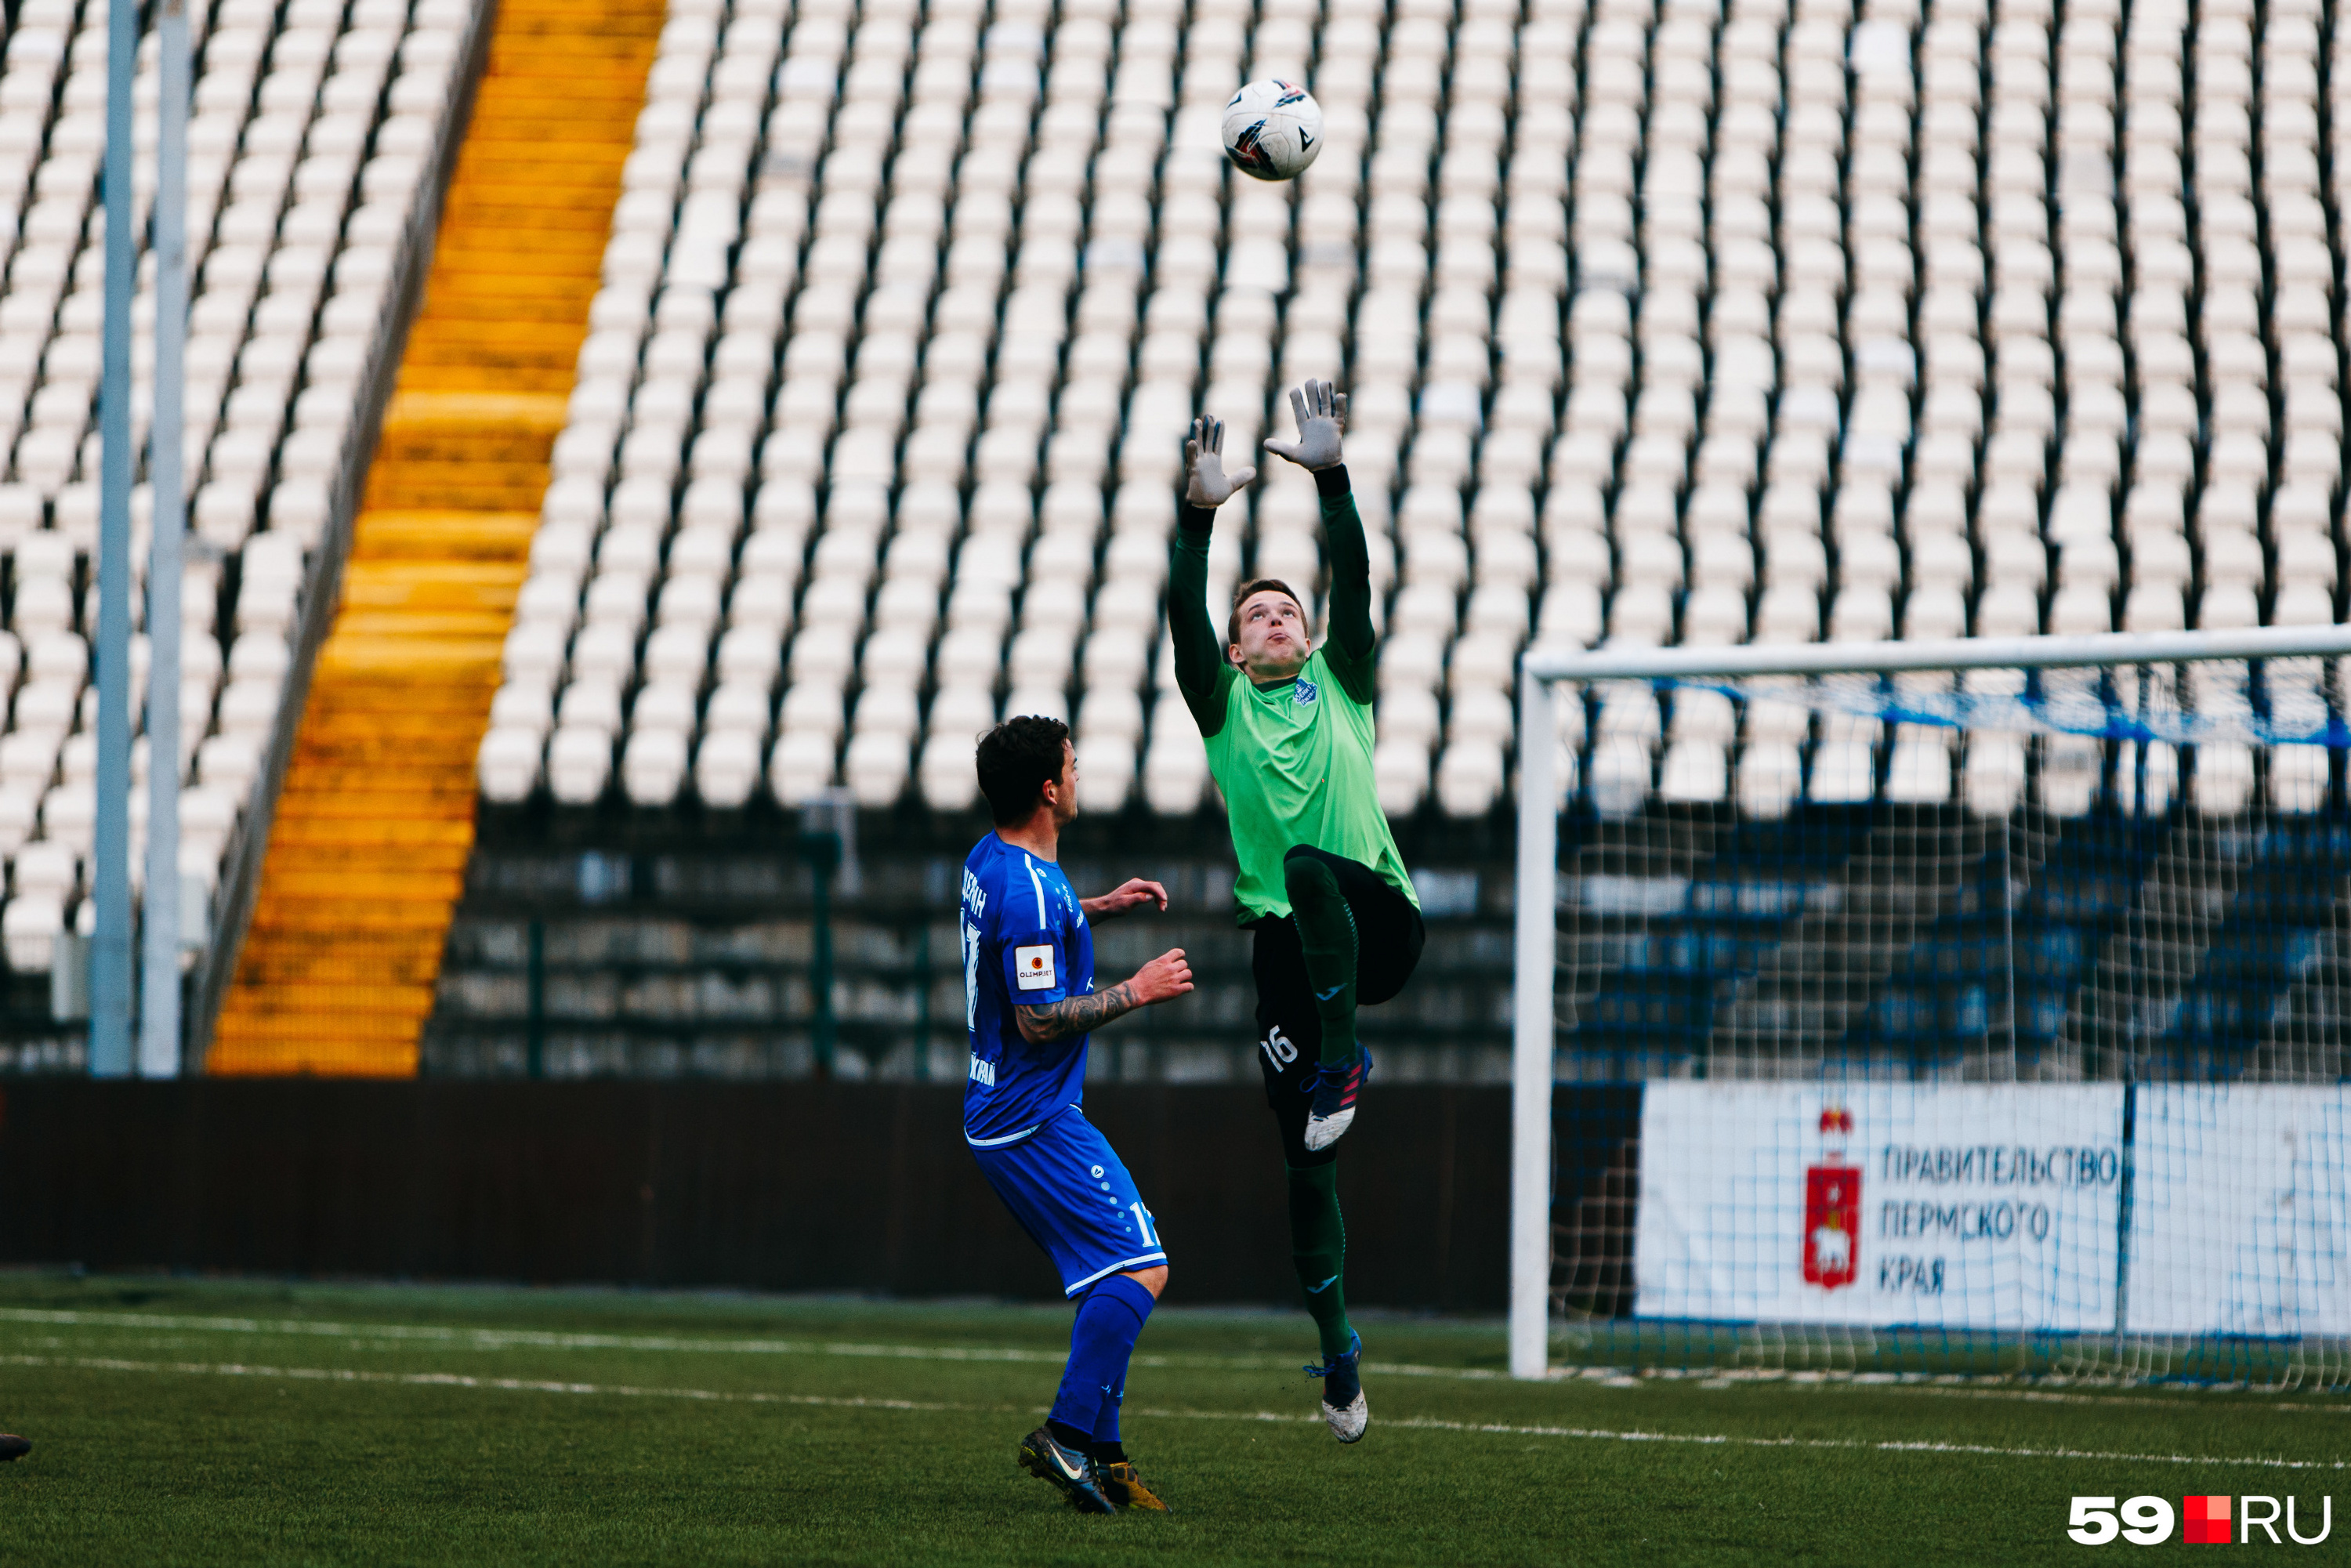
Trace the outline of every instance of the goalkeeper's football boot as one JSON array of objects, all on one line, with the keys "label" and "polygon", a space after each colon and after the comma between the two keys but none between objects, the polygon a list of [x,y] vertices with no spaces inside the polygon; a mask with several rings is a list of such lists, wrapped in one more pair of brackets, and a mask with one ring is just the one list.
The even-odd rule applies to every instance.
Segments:
[{"label": "goalkeeper's football boot", "polygon": [[30,1451],[32,1445],[28,1440],[19,1436],[0,1434],[0,1462],[13,1461],[23,1457]]},{"label": "goalkeeper's football boot", "polygon": [[1331,1145],[1349,1129],[1355,1115],[1358,1095],[1371,1074],[1373,1063],[1368,1051],[1359,1045],[1353,1059],[1343,1066],[1321,1065],[1314,1083],[1311,1107],[1301,1139],[1308,1151],[1319,1151]]},{"label": "goalkeeper's football boot", "polygon": [[1103,1494],[1120,1509],[1158,1511],[1172,1511],[1169,1506],[1145,1485],[1132,1460],[1121,1460],[1099,1465]]},{"label": "goalkeeper's football boot", "polygon": [[1022,1440],[1018,1455],[1020,1468],[1055,1486],[1078,1512],[1106,1514],[1116,1512],[1116,1507],[1104,1493],[1100,1469],[1092,1456],[1059,1443],[1047,1427],[1040,1427]]},{"label": "goalkeeper's football boot", "polygon": [[1349,1349],[1322,1366],[1309,1364],[1302,1369],[1310,1375],[1322,1379],[1322,1412],[1335,1437],[1343,1444],[1352,1444],[1363,1438],[1368,1424],[1368,1408],[1360,1380],[1360,1359],[1363,1349],[1360,1334],[1352,1333]]}]

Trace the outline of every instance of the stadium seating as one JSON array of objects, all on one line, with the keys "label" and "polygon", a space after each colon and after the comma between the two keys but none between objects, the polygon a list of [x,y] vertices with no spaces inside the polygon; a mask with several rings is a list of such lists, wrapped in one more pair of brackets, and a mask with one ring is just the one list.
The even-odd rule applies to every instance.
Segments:
[{"label": "stadium seating", "polygon": [[[1869,4],[1852,16],[1841,5],[1733,6],[1721,21],[1668,7],[1648,29],[1649,102],[1608,106],[1594,90],[1601,55],[1620,47],[1637,78],[1641,27],[1593,27],[1586,37],[1584,130],[1576,155],[1574,359],[1542,512],[1547,540],[1573,520],[1595,548],[1548,559],[1599,560],[1605,521],[1615,576],[1572,591],[1554,570],[1544,597],[1544,634],[1698,643],[2152,630],[2334,621],[2339,437],[2341,418],[2317,155],[2318,7],[2271,8],[2257,40],[2252,7],[2132,7],[2126,37],[2117,5]],[[1731,716],[1704,701],[1665,728],[1602,717],[1593,782],[1638,795],[1662,742],[1656,786],[1666,800],[1725,800]],[[1820,731],[1809,776],[1794,766],[1802,724],[1756,706],[1747,714],[1736,800],[1776,812],[1800,787],[1823,802],[1870,797],[1877,735]],[[1979,737],[1955,779],[1948,735],[1916,727],[1892,738],[1886,796],[2007,810],[2025,782],[2019,741]],[[2239,748],[2206,746],[2198,758],[2198,804],[2222,814],[2242,808],[2252,770]],[[1642,269],[1637,321],[1593,288],[1593,257],[1637,238],[1616,260]],[[2091,792],[2057,742],[2043,759],[2042,803],[2084,810]],[[1640,156],[1639,215],[1590,199]],[[2274,804],[2315,803],[2296,756],[2270,772]],[[2183,154],[2202,194],[2192,231],[2180,204]],[[2258,118],[2264,185],[2249,179]],[[2267,268],[2280,308],[2255,309]],[[2202,278],[2192,344],[2187,292]],[[2270,428],[2273,385],[2285,428]]]},{"label": "stadium seating", "polygon": [[210,1072],[413,1074],[419,1023],[431,1008],[449,923],[474,843],[475,764],[574,372],[615,199],[664,13],[660,0],[503,0],[486,21],[482,69],[434,230],[433,253],[357,511],[339,598],[294,738],[246,933],[204,1060]]},{"label": "stadium seating", "polygon": [[[969,803],[968,737],[1002,712],[1053,711],[1074,721],[1090,807],[1190,811],[1207,797],[1205,758],[1172,685],[1160,601],[1183,423],[1205,407],[1246,447],[1286,423],[1285,385],[1326,373],[1351,390],[1350,465],[1372,534],[1384,635],[1378,777],[1390,810],[1483,814],[1509,785],[1512,664],[1525,643],[1741,642],[2287,623],[2335,618],[2342,421],[2328,218],[2333,62],[2312,3],[2055,6],[2034,0],[1396,0],[1393,5],[1010,0],[678,0],[652,73],[478,771],[488,800],[797,801],[843,786],[862,802]],[[460,0],[222,0],[199,25],[190,446],[194,527],[213,549],[192,572],[186,830],[192,874],[214,877],[271,728],[299,586],[467,10]],[[32,854],[3,916],[13,964],[37,968],[82,885],[90,818],[87,643],[104,31],[77,5],[26,0],[0,79],[0,172],[12,176],[0,395],[15,704],[0,754],[0,855]],[[1692,697],[1602,701],[1565,716],[1584,786],[1610,802],[1888,799],[2086,808],[2094,787],[2064,744],[1946,737]],[[1241,181],[1217,156],[1215,110],[1243,78],[1302,75],[1324,103],[1326,151],[1293,187]],[[1304,477],[1277,464],[1219,531],[1212,589],[1259,571],[1321,586],[1316,514]],[[2314,767],[2202,747],[2193,785],[2205,810],[2317,803]]]},{"label": "stadium seating", "polygon": [[[329,491],[346,464],[355,409],[386,346],[389,288],[443,133],[459,41],[474,12],[466,0],[221,0],[189,9],[198,62],[189,136],[187,232],[191,304],[183,457],[193,534],[183,601],[182,873],[212,887],[277,723],[308,555],[327,526]],[[105,131],[107,29],[104,0],[25,0],[12,9],[0,94],[0,543],[13,569],[7,633],[0,638],[0,698],[15,697],[0,748],[0,853],[11,874],[0,934],[12,968],[43,971],[89,875],[95,759],[89,635],[94,630],[99,446],[94,411],[100,355],[104,217],[96,185]],[[142,230],[154,198],[158,39],[149,34],[140,54],[136,204]],[[136,309],[134,424],[143,442],[152,410],[154,256],[143,253]],[[145,790],[131,795],[134,880],[143,858]],[[140,575],[152,504],[143,486],[133,499]],[[144,639],[133,649],[133,683],[144,692]],[[140,739],[133,771],[142,784],[150,759]]]},{"label": "stadium seating", "polygon": [[[1385,597],[1379,775],[1388,807],[1481,814],[1505,788],[1513,659],[1525,641],[1723,643],[2332,621],[2341,417],[2319,112],[2324,77],[2315,0],[2199,6],[2011,0],[1733,0],[1730,5],[1564,0],[1229,5],[843,0],[679,4],[653,80],[480,778],[490,800],[677,797],[736,805],[764,784],[788,803],[842,783],[864,802],[967,800],[969,735],[1001,711],[1052,711],[1075,720],[1089,805],[1193,809],[1206,777],[1155,625],[1182,423],[1202,406],[1246,445],[1287,419],[1280,386],[1319,373],[1353,390],[1349,455]],[[1689,800],[1849,795],[1888,740],[1698,703],[1579,737],[1611,789]],[[1324,105],[1330,141],[1293,190],[1224,172],[1212,111],[1243,77],[1303,72]],[[1311,490],[1279,465],[1219,533],[1215,580],[1249,570],[1312,581],[1320,566]],[[1894,736],[1895,794],[2004,809],[2023,785],[2021,742]],[[2204,747],[2198,799],[2230,810],[2254,777],[2242,756]]]},{"label": "stadium seating", "polygon": [[[969,739],[1003,711],[1052,712],[1075,721],[1089,805],[1115,808],[1139,786],[1158,810],[1186,812],[1203,799],[1206,763],[1166,665],[1160,600],[1183,427],[1204,400],[1244,449],[1268,433],[1269,392],[1308,374],[1343,375],[1365,247],[1357,215],[1367,158],[1394,142],[1418,176],[1371,183],[1413,214],[1372,272],[1411,295],[1401,315],[1371,300],[1381,377],[1357,372],[1353,451],[1384,586],[1396,577],[1390,501],[1418,405],[1434,410],[1421,465],[1467,479],[1490,357],[1491,232],[1441,250],[1439,277],[1468,267],[1481,304],[1442,350],[1455,382],[1420,392],[1420,318],[1449,13],[1387,26],[1383,13],[1203,7],[799,5],[674,6],[606,259],[606,274],[481,770],[488,798],[590,801],[612,783],[649,806],[688,789],[728,806],[764,787],[789,804],[840,784],[876,806],[914,787],[941,808],[970,801]],[[1470,575],[1460,507],[1407,505],[1405,642],[1390,654],[1398,809],[1426,793],[1446,662]],[[1472,596],[1454,714],[1483,764],[1455,768],[1494,799],[1510,719],[1506,693],[1537,570],[1531,511],[1504,515]],[[1215,120],[1246,74],[1321,72],[1332,142],[1301,186],[1228,187]],[[1236,505],[1214,559],[1222,585],[1249,563],[1311,589],[1321,566],[1312,488],[1297,474],[1273,475],[1257,495],[1254,535]],[[1515,19],[1494,18],[1468,37],[1448,123],[1492,195],[1516,43]],[[1561,167],[1571,138],[1564,107],[1531,117]],[[1384,59],[1411,57],[1374,102]]]}]

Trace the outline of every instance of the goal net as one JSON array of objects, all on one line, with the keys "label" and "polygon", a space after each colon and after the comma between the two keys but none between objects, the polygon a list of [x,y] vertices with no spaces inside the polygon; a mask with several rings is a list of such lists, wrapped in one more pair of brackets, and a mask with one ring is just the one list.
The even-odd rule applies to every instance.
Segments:
[{"label": "goal net", "polygon": [[1704,1373],[2019,1374],[2335,1388],[2351,1374],[2351,815],[2344,796],[2351,627],[2171,635],[1529,654],[1522,683],[1514,1130],[1512,1365]]}]

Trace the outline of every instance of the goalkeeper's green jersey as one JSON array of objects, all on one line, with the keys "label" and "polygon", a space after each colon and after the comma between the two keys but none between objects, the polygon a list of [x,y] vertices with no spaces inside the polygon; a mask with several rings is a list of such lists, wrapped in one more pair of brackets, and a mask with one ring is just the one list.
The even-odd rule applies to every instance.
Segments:
[{"label": "goalkeeper's green jersey", "polygon": [[1258,686],[1227,661],[1223,632],[1206,607],[1207,564],[1213,510],[1186,507],[1173,546],[1168,601],[1179,686],[1205,739],[1211,772],[1225,800],[1238,866],[1235,893],[1241,924],[1290,914],[1282,862],[1291,846],[1311,846],[1365,864],[1416,905],[1417,898],[1378,800],[1373,768],[1375,636],[1370,617],[1369,562],[1363,530],[1342,468],[1317,474],[1332,574],[1329,632],[1296,677]]}]

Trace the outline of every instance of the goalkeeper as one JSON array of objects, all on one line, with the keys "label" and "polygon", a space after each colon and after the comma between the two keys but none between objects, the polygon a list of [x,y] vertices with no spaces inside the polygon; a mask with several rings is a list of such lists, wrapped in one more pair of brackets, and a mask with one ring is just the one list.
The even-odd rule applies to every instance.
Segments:
[{"label": "goalkeeper", "polygon": [[1238,923],[1253,932],[1261,1069],[1283,1145],[1296,1270],[1321,1340],[1323,1416],[1341,1442],[1358,1441],[1369,1419],[1358,1370],[1362,1346],[1344,1309],[1343,1223],[1335,1189],[1336,1142],[1351,1126],[1371,1061],[1356,1035],[1356,1009],[1395,998],[1411,975],[1426,939],[1416,894],[1376,797],[1372,763],[1375,655],[1368,553],[1340,455],[1345,397],[1313,381],[1290,394],[1300,434],[1295,444],[1267,440],[1267,449],[1314,473],[1331,560],[1328,638],[1313,648],[1302,603],[1287,583],[1262,578],[1240,585],[1220,639],[1205,606],[1208,549],[1217,507],[1255,477],[1255,468],[1223,470],[1221,422],[1198,420],[1186,446],[1187,490],[1171,559],[1169,617],[1180,688],[1202,734],[1235,841]]}]

